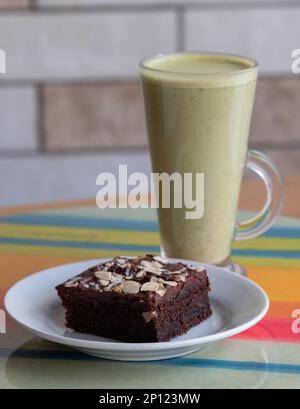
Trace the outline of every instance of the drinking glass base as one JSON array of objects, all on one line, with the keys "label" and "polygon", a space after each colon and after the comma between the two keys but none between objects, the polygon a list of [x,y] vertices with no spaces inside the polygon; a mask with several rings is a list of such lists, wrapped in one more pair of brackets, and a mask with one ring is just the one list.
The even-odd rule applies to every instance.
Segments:
[{"label": "drinking glass base", "polygon": [[[232,262],[231,258],[229,257],[221,264],[216,265],[217,267],[221,267],[226,269],[231,272],[233,272],[239,275],[241,275],[247,277],[247,270],[242,266],[238,264]],[[161,248],[160,255],[163,257],[176,257],[174,256],[168,256],[162,247]]]},{"label": "drinking glass base", "polygon": [[247,277],[247,270],[242,266],[238,264],[232,262],[227,265],[221,267],[224,268],[230,271],[243,276]]}]

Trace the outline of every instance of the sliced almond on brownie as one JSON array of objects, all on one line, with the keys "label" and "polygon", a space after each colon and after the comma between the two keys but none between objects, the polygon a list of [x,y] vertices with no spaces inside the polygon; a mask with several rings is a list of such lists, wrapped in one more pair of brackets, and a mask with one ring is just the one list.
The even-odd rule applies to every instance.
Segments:
[{"label": "sliced almond on brownie", "polygon": [[112,273],[108,271],[97,271],[93,274],[100,280],[105,280],[110,281],[112,277]]},{"label": "sliced almond on brownie", "polygon": [[138,282],[134,281],[125,281],[123,284],[123,292],[129,294],[135,294],[139,292],[140,288],[140,284]]},{"label": "sliced almond on brownie", "polygon": [[158,282],[156,282],[150,281],[152,282],[147,282],[142,285],[141,290],[142,291],[154,291],[152,292],[158,291],[160,287]]}]

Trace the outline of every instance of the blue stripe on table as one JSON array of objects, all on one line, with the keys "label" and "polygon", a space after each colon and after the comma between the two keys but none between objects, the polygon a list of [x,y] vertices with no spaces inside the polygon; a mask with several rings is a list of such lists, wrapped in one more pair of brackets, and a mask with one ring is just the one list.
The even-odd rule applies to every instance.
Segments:
[{"label": "blue stripe on table", "polygon": [[95,217],[83,217],[64,215],[53,215],[31,214],[20,214],[12,216],[0,217],[0,223],[5,223],[29,225],[46,226],[72,227],[81,228],[100,228],[107,229],[143,231],[158,231],[158,225],[156,221],[131,220],[127,219],[118,219]]},{"label": "blue stripe on table", "polygon": [[250,249],[233,249],[232,251],[232,255],[234,256],[245,257],[254,257],[271,258],[300,259],[300,251],[288,250],[283,251],[279,250],[270,250]]},{"label": "blue stripe on table", "polygon": [[128,250],[132,251],[155,252],[160,252],[160,247],[156,245],[129,244],[117,243],[89,242],[70,241],[48,240],[31,239],[21,238],[12,238],[0,237],[0,244],[21,245],[52,247],[80,248],[81,249],[94,249],[117,250]]},{"label": "blue stripe on table", "polygon": [[[177,366],[187,367],[208,368],[233,370],[266,372],[296,374],[300,374],[300,365],[290,364],[271,363],[251,361],[241,361],[221,360],[194,358],[174,358],[170,359],[156,361],[136,362],[132,364],[156,365]],[[54,360],[77,361],[102,361],[109,362],[109,361],[79,353],[79,352],[70,350],[60,351],[25,349],[19,349],[15,350],[7,348],[0,348],[0,357],[3,358],[35,359]]]},{"label": "blue stripe on table", "polygon": [[[108,229],[125,230],[148,231],[158,231],[158,225],[156,221],[137,220],[127,219],[102,218],[100,217],[85,217],[65,215],[30,214],[19,214],[16,215],[0,217],[0,223],[5,223],[29,225],[50,226],[85,228],[99,228]],[[263,234],[266,237],[291,238],[300,238],[300,228],[294,227],[273,227]]]},{"label": "blue stripe on table", "polygon": [[[161,248],[157,245],[147,245],[132,243],[116,243],[94,242],[67,241],[59,240],[47,240],[23,238],[14,238],[0,237],[0,244],[21,245],[52,247],[60,247],[71,248],[88,249],[123,250],[150,252],[159,252]],[[292,259],[300,259],[300,251],[286,250],[285,251],[273,250],[245,249],[234,249],[232,253],[234,256],[247,257],[279,258]]]}]

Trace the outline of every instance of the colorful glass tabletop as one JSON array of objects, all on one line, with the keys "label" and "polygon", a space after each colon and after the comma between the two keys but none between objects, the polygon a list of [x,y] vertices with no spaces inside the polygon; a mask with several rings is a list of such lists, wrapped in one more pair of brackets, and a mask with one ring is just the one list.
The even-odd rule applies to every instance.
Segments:
[{"label": "colorful glass tabletop", "polygon": [[[35,338],[7,319],[6,332],[0,334],[0,388],[146,388],[300,388],[300,325],[297,320],[300,316],[300,219],[281,217],[275,226],[262,237],[248,241],[234,243],[234,260],[247,268],[248,276],[262,286],[269,295],[271,302],[270,310],[264,320],[249,330],[233,338],[220,342],[187,356],[161,361],[136,363],[108,361],[87,356],[66,347]],[[148,209],[111,209],[99,210],[90,202],[36,208],[29,210],[13,210],[0,213],[0,289],[1,301],[8,288],[18,280],[32,273],[49,267],[74,261],[112,256],[124,253],[130,255],[159,252],[159,237],[155,211]]]}]

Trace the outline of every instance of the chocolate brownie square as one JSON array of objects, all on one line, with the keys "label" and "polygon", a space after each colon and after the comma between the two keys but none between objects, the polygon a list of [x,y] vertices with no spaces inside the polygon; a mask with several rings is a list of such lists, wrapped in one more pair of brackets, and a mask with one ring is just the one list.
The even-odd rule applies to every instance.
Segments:
[{"label": "chocolate brownie square", "polygon": [[127,342],[148,342],[167,341],[174,337],[185,333],[192,327],[207,319],[212,314],[208,297],[210,286],[206,270],[200,267],[196,268],[158,256],[147,255],[142,257],[131,258],[120,256],[90,268],[79,275],[55,287],[66,311],[66,325],[79,332],[94,334]]}]

